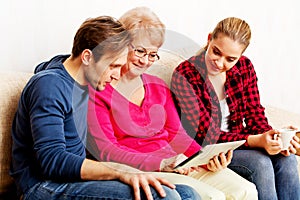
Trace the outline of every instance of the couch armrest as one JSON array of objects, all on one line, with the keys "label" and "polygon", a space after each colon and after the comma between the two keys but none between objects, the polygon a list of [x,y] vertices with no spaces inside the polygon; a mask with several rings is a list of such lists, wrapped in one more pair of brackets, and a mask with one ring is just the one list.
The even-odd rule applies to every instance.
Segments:
[{"label": "couch armrest", "polygon": [[[291,125],[297,127],[299,130],[300,128],[300,114],[299,114],[282,109],[272,106],[268,105],[270,106],[266,106],[266,108],[265,112],[270,124],[273,128],[278,129],[282,128],[282,127]],[[297,150],[297,155],[300,155],[300,149]],[[297,136],[300,137],[300,133],[297,133]]]},{"label": "couch armrest", "polygon": [[11,126],[13,118],[17,108],[17,104],[22,90],[29,79],[32,75],[32,73],[19,72],[7,71],[0,71],[0,122],[1,120],[0,127],[0,187],[0,195],[9,192],[13,187],[13,181],[9,174],[9,170],[11,159]]}]

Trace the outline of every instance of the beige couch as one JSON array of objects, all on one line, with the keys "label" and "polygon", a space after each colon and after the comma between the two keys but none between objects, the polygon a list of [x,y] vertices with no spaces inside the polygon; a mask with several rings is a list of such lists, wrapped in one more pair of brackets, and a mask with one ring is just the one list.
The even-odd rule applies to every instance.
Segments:
[{"label": "beige couch", "polygon": [[32,75],[31,73],[7,71],[3,72],[3,70],[0,74],[0,199],[14,199],[14,194],[15,196],[13,181],[11,177],[8,174],[11,158],[11,136],[10,131],[13,118],[21,92],[25,84]]},{"label": "beige couch", "polygon": [[[0,199],[13,199],[15,193],[12,179],[8,174],[11,158],[11,137],[10,130],[13,117],[17,107],[17,103],[21,92],[25,84],[29,79],[32,75],[32,73],[19,72],[9,71],[2,71],[0,74]],[[164,79],[168,84],[170,81],[170,77],[174,67],[178,65],[182,58],[174,54],[171,54],[166,52],[162,52],[161,59],[154,65],[149,69],[148,73],[156,75]],[[267,107],[266,113],[270,120],[270,122],[275,128],[281,127],[284,125],[291,124],[296,125],[300,128],[300,115],[289,112],[274,107],[268,106]]]}]

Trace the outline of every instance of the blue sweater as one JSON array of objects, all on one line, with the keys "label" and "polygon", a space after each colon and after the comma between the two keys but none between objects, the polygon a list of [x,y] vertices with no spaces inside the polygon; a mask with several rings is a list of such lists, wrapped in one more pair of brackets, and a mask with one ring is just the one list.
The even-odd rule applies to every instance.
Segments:
[{"label": "blue sweater", "polygon": [[26,85],[21,95],[17,111],[13,122],[12,129],[13,146],[12,147],[12,164],[10,172],[21,192],[24,192],[35,184],[43,180],[66,181],[76,181],[80,180],[80,171],[82,163],[86,156],[85,152],[86,122],[88,91],[87,87],[78,85],[65,69],[62,63],[69,55],[57,56],[47,62],[41,63],[35,70],[35,74]]}]

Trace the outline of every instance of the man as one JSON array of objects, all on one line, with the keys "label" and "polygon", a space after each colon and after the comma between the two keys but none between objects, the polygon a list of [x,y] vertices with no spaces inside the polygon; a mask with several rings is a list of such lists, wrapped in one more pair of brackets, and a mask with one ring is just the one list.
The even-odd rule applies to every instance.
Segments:
[{"label": "man", "polygon": [[118,79],[120,75],[120,67],[126,63],[127,47],[131,41],[130,36],[118,21],[110,17],[103,16],[86,20],[78,30],[74,38],[72,54],[57,56],[52,59],[37,66],[35,74],[25,87],[22,93],[12,127],[12,135],[13,141],[11,174],[15,181],[19,191],[25,199],[82,199],[90,197],[100,199],[105,198],[116,199],[138,199],[142,198],[153,199],[160,199],[166,196],[170,199],[179,199],[179,194],[172,190],[175,186],[163,179],[157,178],[148,173],[143,173],[136,169],[121,164],[106,162],[99,162],[86,158],[85,146],[86,128],[86,117],[88,94],[87,88],[88,83],[97,90],[103,90],[106,85],[114,79]]}]

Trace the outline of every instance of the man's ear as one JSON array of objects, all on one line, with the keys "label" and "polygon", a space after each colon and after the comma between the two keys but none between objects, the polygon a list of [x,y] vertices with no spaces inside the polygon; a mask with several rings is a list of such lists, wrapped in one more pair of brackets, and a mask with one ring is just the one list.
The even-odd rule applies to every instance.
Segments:
[{"label": "man's ear", "polygon": [[90,61],[91,63],[92,57],[93,55],[91,50],[87,49],[85,49],[81,54],[81,60],[84,65],[89,65]]},{"label": "man's ear", "polygon": [[207,42],[210,42],[212,38],[212,34],[210,33],[209,33],[207,38]]}]

